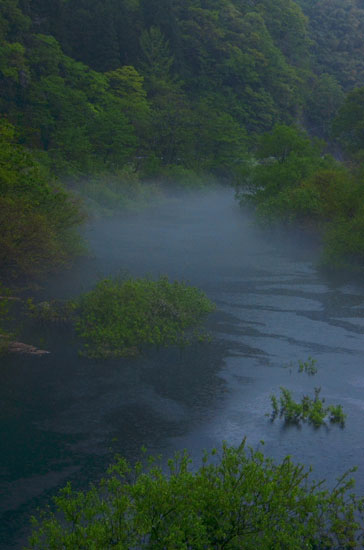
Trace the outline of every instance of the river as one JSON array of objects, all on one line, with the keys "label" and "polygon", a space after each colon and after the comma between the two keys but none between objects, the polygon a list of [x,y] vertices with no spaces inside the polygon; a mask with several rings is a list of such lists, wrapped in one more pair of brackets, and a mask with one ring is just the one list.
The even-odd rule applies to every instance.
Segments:
[{"label": "river", "polygon": [[[222,440],[238,445],[244,436],[254,448],[264,439],[264,452],[277,458],[290,454],[297,460],[314,467],[314,476],[327,478],[329,485],[350,466],[357,465],[357,491],[364,494],[364,433],[362,427],[364,412],[364,287],[361,283],[329,278],[316,269],[317,250],[311,248],[300,235],[273,234],[256,229],[250,217],[237,207],[229,190],[171,201],[151,211],[109,220],[96,220],[84,230],[90,245],[90,256],[77,263],[71,270],[51,278],[38,294],[38,298],[68,298],[88,289],[102,276],[129,273],[136,276],[168,274],[170,278],[183,279],[202,288],[218,307],[206,322],[213,341],[181,350],[173,348],[149,351],[143,358],[96,361],[78,357],[75,337],[67,328],[50,326],[36,327],[25,321],[22,331],[23,340],[39,344],[52,352],[44,357],[10,356],[1,359],[1,408],[0,423],[2,447],[0,458],[0,549],[21,549],[28,531],[28,519],[38,506],[46,506],[57,489],[69,479],[80,489],[99,477],[116,451],[135,461],[143,444],[153,453],[172,454],[176,449],[188,448],[197,462],[203,449],[219,446]],[[265,415],[270,412],[270,394],[279,392],[281,384],[291,389],[296,398],[320,385],[327,403],[342,404],[348,418],[344,429],[334,425],[320,428],[287,426],[279,419],[272,423]],[[297,360],[305,360],[310,356],[317,360],[318,374],[313,377],[297,373]]]}]

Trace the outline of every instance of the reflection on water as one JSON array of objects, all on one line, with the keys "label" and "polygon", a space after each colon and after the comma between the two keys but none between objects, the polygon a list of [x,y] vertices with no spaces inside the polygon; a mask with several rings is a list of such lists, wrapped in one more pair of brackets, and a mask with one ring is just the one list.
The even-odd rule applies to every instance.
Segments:
[{"label": "reflection on water", "polygon": [[[90,480],[97,479],[116,451],[133,460],[139,456],[142,444],[155,453],[171,454],[173,450],[187,447],[197,459],[202,449],[216,446],[223,440],[238,444],[245,435],[253,447],[264,439],[266,452],[277,457],[290,454],[300,461],[313,465],[317,476],[332,480],[353,464],[359,465],[357,488],[364,493],[364,438],[362,430],[364,371],[363,361],[364,288],[356,284],[326,280],[313,266],[314,253],[297,237],[259,233],[234,204],[229,192],[178,201],[155,211],[116,220],[96,221],[86,232],[94,255],[80,262],[69,272],[56,277],[39,294],[39,298],[72,296],[91,287],[102,276],[127,271],[133,275],[167,275],[184,279],[201,287],[218,304],[218,310],[207,320],[214,342],[183,349],[151,350],[145,357],[101,362],[78,357],[75,337],[66,329],[24,327],[24,337],[51,350],[51,355],[42,357],[8,357],[2,360],[2,369],[0,428],[3,445],[0,460],[1,549],[20,548],[25,535],[28,517],[40,505],[47,503],[56,489],[70,479],[79,487],[85,487]],[[280,384],[287,386],[297,397],[319,385],[328,403],[341,403],[348,417],[345,429],[284,426],[278,419],[272,424],[264,414],[270,411],[270,393],[278,393]],[[317,359],[319,372],[314,378],[283,367],[292,361],[304,360],[310,355]]]}]

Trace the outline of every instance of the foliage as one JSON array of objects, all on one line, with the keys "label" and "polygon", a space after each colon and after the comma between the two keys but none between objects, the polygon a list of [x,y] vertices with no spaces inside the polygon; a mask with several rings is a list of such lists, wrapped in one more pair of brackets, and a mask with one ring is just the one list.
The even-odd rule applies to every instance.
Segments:
[{"label": "foliage", "polygon": [[312,59],[314,71],[318,74],[327,73],[333,77],[342,85],[345,90],[364,85],[364,47],[362,38],[364,26],[364,7],[362,2],[357,0],[300,0],[296,2],[301,6],[304,12],[308,17],[308,31],[312,40]]},{"label": "foliage", "polygon": [[311,357],[307,357],[309,358],[305,361],[303,361],[299,360],[298,365],[299,365],[298,370],[299,374],[300,373],[304,372],[310,376],[316,375],[317,371],[317,366],[316,368],[317,361]]},{"label": "foliage", "polygon": [[[162,277],[158,280],[140,279],[115,280],[105,279],[99,282],[93,290],[83,295],[76,303],[78,318],[76,326],[78,333],[84,342],[85,352],[89,357],[114,357],[137,354],[144,345],[165,346],[171,344],[185,345],[192,336],[202,339],[206,337],[199,329],[203,316],[214,310],[214,306],[201,291],[182,282],[170,283],[166,277]],[[192,334],[190,329],[194,329]]]},{"label": "foliage", "polygon": [[237,197],[241,204],[253,204],[259,219],[265,223],[282,222],[289,224],[295,223],[306,229],[313,229],[323,237],[324,247],[322,262],[336,268],[359,266],[363,266],[364,256],[364,211],[362,206],[364,197],[364,189],[361,183],[361,171],[354,171],[336,161],[329,155],[322,155],[323,142],[316,140],[311,141],[301,129],[279,125],[272,131],[259,137],[256,154],[257,160],[245,164],[236,185]]},{"label": "foliage", "polygon": [[80,196],[84,201],[88,211],[92,214],[107,216],[126,211],[139,211],[156,203],[162,199],[162,193],[159,185],[151,182],[142,182],[135,168],[127,165],[111,174],[107,173],[80,180],[74,188],[74,193]]},{"label": "foliage", "polygon": [[[306,78],[309,44],[306,20],[298,6],[291,0],[279,3],[268,0],[248,6],[231,0],[186,2],[147,3],[143,1],[108,2],[77,0],[70,2],[55,0],[51,5],[46,1],[7,0],[2,8],[0,25],[5,41],[0,51],[0,66],[3,87],[0,91],[0,104],[11,119],[21,127],[26,144],[46,152],[56,173],[73,177],[120,169],[142,157],[148,163],[150,156],[159,159],[162,166],[172,164],[199,171],[221,172],[230,168],[246,147],[247,134],[268,129],[277,121],[292,121],[298,115],[303,98],[298,85]],[[14,32],[14,17],[21,32]]]},{"label": "foliage", "polygon": [[326,489],[323,482],[314,482],[309,479],[310,470],[294,464],[288,456],[279,464],[264,456],[262,452],[247,449],[244,441],[239,447],[230,447],[224,444],[221,453],[205,454],[201,465],[197,470],[192,468],[192,462],[187,453],[179,454],[169,461],[168,474],[150,459],[145,468],[139,463],[132,467],[122,458],[117,459],[98,486],[93,486],[86,492],[76,492],[69,483],[55,499],[56,513],[47,512],[41,520],[33,520],[34,531],[27,546],[28,550],[91,548],[96,550],[141,548],[154,549],[168,548],[201,550],[207,548],[232,550],[279,549],[283,550],[361,548],[363,532],[360,523],[363,501],[349,492],[353,484],[347,473],[342,476],[333,490]]},{"label": "foliage", "polygon": [[319,399],[321,388],[315,388],[313,399],[306,395],[303,396],[300,403],[293,400],[291,392],[287,388],[281,387],[281,395],[279,399],[274,395],[271,396],[272,411],[271,418],[273,422],[277,416],[284,417],[286,422],[298,424],[301,422],[307,422],[314,425],[315,427],[319,427],[324,424],[327,417],[331,423],[339,423],[343,428],[346,416],[343,412],[341,405],[331,405],[327,407],[324,406],[325,399]]},{"label": "foliage", "polygon": [[[297,372],[300,373],[305,373],[309,375],[310,376],[314,376],[318,371],[316,364],[317,364],[317,360],[313,359],[310,355],[306,361],[299,360],[298,363],[298,367]],[[289,368],[290,373],[291,373],[294,366],[293,362],[291,362],[287,365],[285,365],[285,368]]]},{"label": "foliage", "polygon": [[189,190],[193,191],[201,189],[212,188],[216,182],[216,179],[211,175],[202,173],[198,173],[192,169],[176,165],[167,165],[160,170],[160,181],[165,191],[171,189],[174,193],[176,190],[189,191]]},{"label": "foliage", "polygon": [[333,123],[333,133],[340,141],[347,151],[360,159],[364,152],[364,109],[363,105],[364,93],[364,87],[361,87],[354,90],[347,95],[344,103],[340,109]]},{"label": "foliage", "polygon": [[[124,177],[132,165],[141,177],[156,181],[159,176],[169,183],[174,172],[180,186],[189,186],[189,181],[212,181],[216,178],[250,186],[250,199],[265,220],[283,219],[303,223],[335,223],[339,215],[326,219],[326,201],[314,176],[318,172],[339,170],[333,159],[322,154],[322,145],[310,141],[300,128],[303,123],[316,135],[329,137],[331,121],[343,101],[343,90],[361,83],[363,53],[360,40],[364,10],[355,0],[324,0],[318,4],[312,0],[262,0],[251,2],[232,0],[159,0],[87,1],[4,0],[0,7],[0,110],[19,130],[19,143],[48,169],[48,180],[56,174],[72,185],[91,207],[98,203],[103,211],[109,211],[111,203],[124,209],[149,200],[149,187],[141,189],[139,179]],[[20,257],[26,258],[25,249],[34,249],[36,271],[40,270],[44,250],[48,251],[47,264],[66,257],[55,244],[57,231],[49,231],[42,213],[6,199],[0,206],[1,223],[6,224],[10,233],[19,234]],[[344,104],[336,124],[338,134],[349,148],[360,146],[360,93],[352,93]],[[258,162],[247,176],[245,168],[248,152],[257,145]],[[24,266],[14,263],[14,272],[31,269],[29,261]],[[340,224],[340,235],[347,235],[344,225]],[[330,226],[327,243],[334,232]]]},{"label": "foliage", "polygon": [[343,104],[345,97],[342,87],[338,82],[335,77],[326,73],[324,73],[314,78],[305,104],[304,111],[305,125],[313,134],[321,137],[327,139],[331,137],[332,122],[342,104]]},{"label": "foliage", "polygon": [[277,125],[272,131],[262,135],[259,139],[256,154],[258,161],[252,164],[238,187],[237,196],[241,203],[249,202],[255,205],[258,213],[261,217],[271,221],[277,219],[290,222],[295,219],[315,215],[318,202],[316,198],[317,193],[315,188],[307,188],[306,182],[320,170],[328,169],[336,165],[331,157],[322,156],[323,143],[319,141],[311,141],[306,133],[300,129],[283,125]]},{"label": "foliage", "polygon": [[351,217],[341,217],[326,226],[324,237],[325,246],[324,253],[322,260],[323,265],[340,269],[356,270],[357,269],[362,270],[364,263],[364,216],[363,197],[362,192],[357,194],[358,201],[354,206]]},{"label": "foliage", "polygon": [[0,262],[3,277],[16,276],[28,277],[41,274],[52,268],[65,262],[69,255],[76,252],[79,246],[77,237],[73,234],[73,229],[83,218],[76,201],[67,193],[56,185],[47,171],[25,148],[17,143],[15,128],[3,118],[0,122]]}]

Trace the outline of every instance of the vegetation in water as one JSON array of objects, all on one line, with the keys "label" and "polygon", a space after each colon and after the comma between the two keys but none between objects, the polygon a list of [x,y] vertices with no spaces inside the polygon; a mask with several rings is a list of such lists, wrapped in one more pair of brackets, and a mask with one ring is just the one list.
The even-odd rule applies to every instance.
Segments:
[{"label": "vegetation in water", "polygon": [[317,360],[313,359],[310,355],[306,361],[299,360],[298,363],[298,371],[299,373],[303,373],[303,372],[309,375],[310,376],[317,374],[318,370],[316,364],[317,364]]},{"label": "vegetation in water", "polygon": [[325,399],[320,398],[321,388],[315,388],[313,398],[307,395],[302,396],[301,402],[294,401],[291,393],[287,388],[281,387],[281,394],[278,399],[275,395],[271,395],[271,403],[272,407],[271,420],[274,421],[278,416],[283,417],[286,422],[298,424],[302,422],[307,422],[317,427],[325,424],[327,420],[333,423],[339,424],[343,427],[345,423],[346,415],[344,413],[341,405],[333,405],[325,406]]},{"label": "vegetation in water", "polygon": [[99,282],[93,290],[80,297],[74,304],[77,316],[76,329],[84,344],[84,353],[91,357],[113,357],[137,354],[143,347],[148,345],[163,346],[171,344],[183,345],[189,342],[191,338],[206,339],[206,335],[201,329],[202,318],[208,313],[214,310],[214,305],[201,291],[182,282],[169,282],[166,276],[156,281],[146,279],[105,279]]},{"label": "vegetation in water", "polygon": [[264,456],[262,452],[246,448],[245,441],[237,448],[224,444],[221,453],[205,454],[201,466],[196,469],[187,453],[179,454],[169,461],[168,472],[152,459],[144,466],[139,462],[133,467],[120,457],[108,470],[103,480],[85,492],[74,491],[69,483],[54,500],[55,513],[48,511],[39,519],[33,519],[33,533],[28,542],[27,550],[91,548],[96,550],[140,548],[153,549],[169,548],[202,550],[208,548],[232,550],[249,549],[253,550],[278,548],[284,550],[362,548],[363,532],[361,524],[363,501],[351,493],[353,481],[348,478],[351,471],[343,475],[332,490],[326,488],[323,481],[315,482],[309,479],[310,470],[295,464],[287,457],[279,464]]},{"label": "vegetation in water", "polygon": [[[309,355],[306,361],[298,360],[298,365],[297,372],[300,373],[305,373],[309,375],[310,376],[314,376],[318,371],[317,364],[317,360],[314,359],[310,356]],[[285,369],[286,367],[287,369],[288,367],[290,374],[295,366],[293,362],[288,363],[290,364],[285,365]]]}]

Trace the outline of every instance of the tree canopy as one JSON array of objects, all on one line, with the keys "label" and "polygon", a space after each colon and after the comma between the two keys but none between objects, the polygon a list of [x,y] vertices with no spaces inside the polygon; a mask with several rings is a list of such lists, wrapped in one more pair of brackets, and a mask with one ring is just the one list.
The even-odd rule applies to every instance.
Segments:
[{"label": "tree canopy", "polygon": [[55,499],[57,514],[49,514],[39,522],[35,519],[33,536],[29,540],[28,550],[92,548],[96,550],[141,548],[152,549],[170,548],[202,550],[208,548],[234,550],[265,550],[276,548],[281,550],[324,549],[361,548],[363,533],[359,525],[362,502],[350,493],[352,485],[347,474],[342,476],[333,490],[326,489],[323,483],[309,480],[310,472],[287,457],[279,463],[264,457],[263,453],[246,448],[245,441],[238,447],[223,446],[221,453],[212,452],[210,456],[206,454],[199,469],[194,469],[187,453],[177,455],[169,461],[167,472],[152,460],[144,467],[139,463],[133,468],[121,457],[109,469],[106,476],[98,486],[92,486],[88,492],[76,492],[69,483]]},{"label": "tree canopy", "polygon": [[[249,152],[255,152],[260,136],[279,126],[305,127],[313,135],[331,140],[331,122],[342,106],[335,128],[337,133],[348,148],[358,147],[360,139],[360,91],[351,91],[344,103],[344,92],[364,83],[362,28],[364,24],[364,9],[358,0],[328,0],[259,0],[254,2],[237,0],[106,0],[53,0],[4,0],[0,7],[0,112],[5,121],[15,127],[19,145],[48,171],[50,180],[56,176],[82,192],[93,187],[93,196],[114,195],[115,188],[103,192],[107,173],[114,188],[115,176],[123,183],[121,174],[137,174],[135,179],[171,181],[171,174],[191,174],[193,182],[217,176],[222,181],[243,181],[246,158]],[[285,177],[297,180],[297,173],[308,167],[300,154],[294,162],[291,154],[291,163],[284,163]],[[276,165],[276,181],[284,166]],[[94,185],[85,185],[91,176]]]}]

